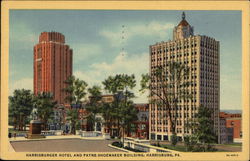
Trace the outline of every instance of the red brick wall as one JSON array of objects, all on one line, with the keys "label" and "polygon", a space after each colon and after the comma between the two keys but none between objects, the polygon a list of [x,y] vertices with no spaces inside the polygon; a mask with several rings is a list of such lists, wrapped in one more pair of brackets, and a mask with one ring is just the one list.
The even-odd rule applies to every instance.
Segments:
[{"label": "red brick wall", "polygon": [[242,138],[240,137],[241,127],[241,114],[238,113],[237,115],[237,113],[233,114],[230,113],[220,112],[220,117],[221,117],[226,119],[226,127],[228,128],[232,127],[234,132],[233,137],[234,138]]},{"label": "red brick wall", "polygon": [[[64,82],[68,77],[72,75],[72,58],[73,54],[72,49],[70,49],[68,45],[64,44],[65,40],[64,35],[56,32],[42,32],[39,38],[39,43],[34,46],[34,93],[36,94],[40,92],[52,92],[54,95],[54,99],[59,103],[65,103],[65,93],[61,90],[66,87]],[[41,66],[41,71],[38,70],[39,63]],[[41,57],[38,56],[40,51]]]},{"label": "red brick wall", "polygon": [[242,138],[240,137],[241,127],[241,118],[237,118],[233,119],[227,119],[226,122],[226,127],[233,127],[234,135],[233,133],[233,138]]},{"label": "red brick wall", "polygon": [[222,112],[220,112],[220,117],[226,118],[230,118],[241,117],[241,114],[233,114]]}]

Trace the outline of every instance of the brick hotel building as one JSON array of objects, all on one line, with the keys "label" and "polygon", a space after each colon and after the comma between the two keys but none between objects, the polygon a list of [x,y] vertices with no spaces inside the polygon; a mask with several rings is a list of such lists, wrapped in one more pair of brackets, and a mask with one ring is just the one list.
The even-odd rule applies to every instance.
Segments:
[{"label": "brick hotel building", "polygon": [[226,128],[233,128],[233,137],[234,141],[235,141],[239,140],[238,141],[242,139],[242,128],[241,124],[242,120],[242,117],[240,113],[233,113],[235,114],[230,113],[220,112],[220,117],[224,119],[225,119],[225,124]]},{"label": "brick hotel building", "polygon": [[72,75],[72,61],[73,53],[72,49],[70,49],[69,45],[65,44],[65,38],[63,34],[56,32],[42,32],[39,37],[39,43],[34,46],[34,89],[34,93],[37,94],[40,92],[49,92],[53,93],[54,99],[60,104],[65,103],[65,93],[61,90],[66,87],[64,82],[68,77]]},{"label": "brick hotel building", "polygon": [[[199,35],[194,35],[194,28],[185,20],[185,13],[182,14],[182,19],[178,25],[173,29],[173,40],[157,43],[149,47],[150,59],[150,74],[153,75],[156,68],[159,66],[166,68],[168,62],[179,62],[190,67],[190,71],[189,75],[185,81],[191,82],[190,83],[189,87],[186,87],[193,98],[188,100],[183,100],[178,103],[177,127],[176,131],[179,139],[182,140],[184,136],[192,133],[191,130],[184,126],[190,119],[194,118],[195,113],[197,113],[198,109],[201,105],[213,109],[213,113],[212,117],[214,124],[215,133],[219,136],[219,125],[220,85],[219,81],[220,79],[219,48],[219,42],[209,36]],[[167,112],[165,108],[158,107],[158,105],[151,103],[149,113],[149,124],[150,140],[170,140],[171,133],[170,130],[170,122],[167,117]],[[155,90],[158,92],[163,92],[156,81],[151,81],[151,90]],[[151,99],[160,99],[155,96],[151,96]],[[166,80],[168,84],[170,80]]]}]

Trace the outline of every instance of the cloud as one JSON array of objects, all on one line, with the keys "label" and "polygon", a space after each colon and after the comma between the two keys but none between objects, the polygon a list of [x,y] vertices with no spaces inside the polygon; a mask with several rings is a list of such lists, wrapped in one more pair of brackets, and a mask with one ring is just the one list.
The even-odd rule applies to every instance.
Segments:
[{"label": "cloud", "polygon": [[25,89],[33,91],[33,78],[24,78],[20,79],[16,81],[13,82],[15,83],[10,83],[9,86],[9,95],[13,95],[14,90],[19,89]]},{"label": "cloud", "polygon": [[98,56],[98,55],[101,54],[101,50],[102,51],[100,46],[96,44],[92,44],[90,43],[88,44],[84,43],[80,44],[82,43],[79,43],[75,44],[71,44],[70,46],[73,50],[74,58],[74,62],[79,62],[84,60],[88,60],[93,57]]},{"label": "cloud", "polygon": [[138,98],[135,99],[135,102],[139,102],[144,103],[147,101],[147,97],[146,99],[147,94],[146,93],[142,95],[139,93],[140,85],[141,74],[146,73],[147,73],[149,68],[146,62],[148,62],[149,57],[148,53],[135,54],[131,54],[129,55],[125,52],[120,52],[114,59],[111,63],[103,62],[99,63],[95,63],[90,66],[90,70],[86,71],[78,71],[74,72],[74,75],[79,78],[85,81],[90,85],[88,86],[97,85],[102,85],[101,82],[105,80],[108,76],[113,75],[113,76],[117,74],[127,74],[129,75],[134,74],[136,78],[137,84],[137,85],[133,91]]},{"label": "cloud", "polygon": [[162,39],[164,39],[167,37],[168,31],[167,33],[168,30],[173,28],[174,27],[174,23],[165,23],[154,21],[153,21],[146,25],[143,24],[130,26],[120,27],[120,29],[108,30],[104,30],[100,31],[100,34],[109,40],[112,46],[120,46],[124,43],[125,43],[133,37],[138,36],[158,36]]}]

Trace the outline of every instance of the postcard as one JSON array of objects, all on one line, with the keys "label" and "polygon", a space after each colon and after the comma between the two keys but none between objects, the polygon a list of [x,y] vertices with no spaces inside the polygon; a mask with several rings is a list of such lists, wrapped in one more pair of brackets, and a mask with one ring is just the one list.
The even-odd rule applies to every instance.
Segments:
[{"label": "postcard", "polygon": [[249,159],[249,21],[249,3],[244,1],[235,2],[230,1],[79,1],[2,1],[1,41],[1,159],[10,160],[173,160],[233,160],[244,161]]}]

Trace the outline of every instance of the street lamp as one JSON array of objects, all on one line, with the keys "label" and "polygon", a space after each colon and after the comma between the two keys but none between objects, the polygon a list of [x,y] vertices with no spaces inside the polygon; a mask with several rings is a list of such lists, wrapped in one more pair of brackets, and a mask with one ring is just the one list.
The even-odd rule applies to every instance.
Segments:
[{"label": "street lamp", "polygon": [[124,149],[124,133],[125,129],[124,131],[125,127],[124,129],[125,121],[123,120],[121,120],[122,128],[123,129],[122,134],[123,132],[122,136],[122,140],[123,144],[122,145]]}]

